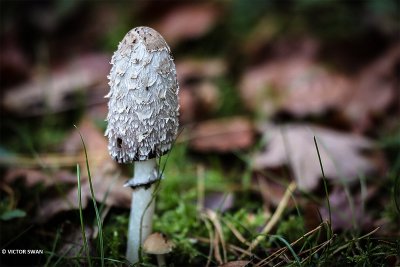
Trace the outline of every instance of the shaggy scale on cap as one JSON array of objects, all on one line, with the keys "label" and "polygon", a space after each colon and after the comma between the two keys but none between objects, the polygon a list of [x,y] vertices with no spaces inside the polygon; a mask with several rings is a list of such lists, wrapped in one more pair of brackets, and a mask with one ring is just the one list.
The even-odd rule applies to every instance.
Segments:
[{"label": "shaggy scale on cap", "polygon": [[169,47],[161,35],[153,29],[146,27],[137,27],[128,32],[119,45],[111,60],[112,66],[109,77],[110,92],[104,97],[109,98],[108,106],[109,110],[107,118],[108,124],[105,134],[109,140],[108,148],[111,157],[120,163],[129,163],[135,161],[141,161],[160,156],[169,151],[178,131],[178,117],[179,113],[178,94],[179,87],[177,81],[175,65]]}]

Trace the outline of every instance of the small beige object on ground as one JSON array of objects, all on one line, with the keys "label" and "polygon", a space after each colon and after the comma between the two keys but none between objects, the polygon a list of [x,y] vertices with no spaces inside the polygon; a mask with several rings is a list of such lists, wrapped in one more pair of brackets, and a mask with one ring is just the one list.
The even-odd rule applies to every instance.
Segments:
[{"label": "small beige object on ground", "polygon": [[148,254],[153,254],[157,256],[158,267],[159,266],[166,266],[164,255],[169,253],[172,251],[173,247],[173,243],[167,239],[167,238],[164,234],[156,232],[148,236],[146,240],[144,241],[143,248],[144,252]]}]

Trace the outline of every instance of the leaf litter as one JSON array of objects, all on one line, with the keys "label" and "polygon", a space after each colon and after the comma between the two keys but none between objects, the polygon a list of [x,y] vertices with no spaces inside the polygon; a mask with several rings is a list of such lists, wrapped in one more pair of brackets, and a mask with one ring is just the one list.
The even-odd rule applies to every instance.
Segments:
[{"label": "leaf litter", "polygon": [[[319,162],[313,138],[315,136],[319,145],[321,154],[321,158],[326,177],[336,184],[348,184],[357,181],[361,177],[380,170],[377,163],[361,153],[362,150],[374,151],[374,145],[372,141],[358,135],[343,133],[324,128],[306,124],[289,124],[281,126],[266,124],[259,127],[267,144],[265,150],[254,155],[254,168],[258,169],[271,168],[288,165],[292,171],[299,188],[303,190],[308,191],[315,189],[318,185],[322,176]],[[376,157],[380,157],[379,154],[374,153]]]},{"label": "leaf litter", "polygon": [[222,153],[249,148],[254,143],[255,137],[255,131],[252,122],[245,117],[231,117],[220,119],[210,120],[198,123],[194,128],[189,131],[189,144],[192,149],[201,152],[208,152],[213,151]]},{"label": "leaf litter", "polygon": [[[125,181],[117,165],[110,157],[107,152],[107,141],[101,132],[96,128],[91,120],[84,118],[79,125],[78,128],[84,139],[87,149],[96,201],[103,203],[108,206],[126,208],[130,208],[131,194],[129,188],[122,187]],[[27,187],[31,187],[40,184],[49,189],[54,188],[48,192],[55,192],[55,194],[47,194],[41,199],[39,208],[37,209],[36,222],[44,223],[56,215],[66,211],[78,209],[78,188],[76,182],[76,175],[74,171],[70,172],[66,170],[52,171],[50,170],[46,172],[46,168],[41,170],[35,169],[10,169],[7,173],[5,179],[5,183],[13,183],[19,179],[23,179],[24,183]],[[62,152],[76,157],[76,162],[80,164],[82,171],[81,183],[82,191],[82,208],[86,207],[91,197],[85,159],[82,155],[84,153],[82,144],[78,132],[74,131],[65,140],[64,145],[62,145]],[[61,193],[55,188],[64,185]]]},{"label": "leaf litter", "polygon": [[296,53],[288,52],[284,45],[280,44],[274,56],[261,64],[248,68],[242,76],[239,87],[241,96],[246,107],[250,110],[272,117],[280,112],[287,112],[297,118],[314,115],[324,115],[327,111],[332,111],[343,116],[349,125],[358,131],[362,132],[374,126],[371,120],[373,116],[382,115],[395,101],[398,96],[395,69],[400,59],[400,44],[395,44],[378,58],[370,63],[359,73],[352,76],[330,69],[318,61],[319,43],[308,37],[298,41]]}]

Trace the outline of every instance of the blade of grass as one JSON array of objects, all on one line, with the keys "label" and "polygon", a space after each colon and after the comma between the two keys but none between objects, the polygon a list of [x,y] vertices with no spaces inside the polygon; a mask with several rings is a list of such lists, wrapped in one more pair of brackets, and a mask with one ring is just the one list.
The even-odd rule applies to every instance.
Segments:
[{"label": "blade of grass", "polygon": [[77,166],[77,175],[78,189],[79,213],[81,228],[82,236],[83,238],[84,248],[86,252],[87,259],[89,266],[90,267],[92,266],[89,249],[87,242],[85,230],[85,227],[83,219],[82,202],[81,191],[81,187],[80,168],[78,163]]},{"label": "blade of grass", "polygon": [[[331,211],[331,207],[330,203],[329,196],[326,179],[325,175],[321,158],[319,149],[316,138],[315,136],[313,137],[315,146],[317,151],[319,161],[322,174],[323,181],[324,187],[325,192],[326,196],[327,203],[329,215],[329,225],[331,226],[332,218]],[[329,239],[332,235],[332,230],[329,231],[329,235],[328,237]],[[332,229],[331,228],[330,226],[329,229]]]},{"label": "blade of grass", "polygon": [[73,126],[77,129],[83,145],[87,170],[87,174],[88,174],[91,197],[95,211],[97,224],[98,226],[99,236],[100,250],[101,266],[104,267],[104,250],[103,233],[102,222],[98,208],[95,200],[95,196],[93,188],[92,180],[90,170],[87,151],[85,143],[81,134],[76,126],[75,125]]},{"label": "blade of grass", "polygon": [[55,240],[54,240],[51,252],[49,257],[48,257],[44,266],[46,267],[49,266],[49,262],[50,263],[52,259],[55,254],[55,252],[56,246],[60,237],[60,229],[57,229]]},{"label": "blade of grass", "polygon": [[394,194],[394,200],[397,211],[400,215],[400,175],[397,175],[396,179],[395,177]]},{"label": "blade of grass", "polygon": [[271,237],[276,238],[280,241],[285,244],[285,245],[291,253],[295,259],[295,260],[297,264],[297,265],[301,267],[300,259],[299,258],[295,252],[290,244],[282,237],[278,235],[270,235]]},{"label": "blade of grass", "polygon": [[16,240],[26,233],[36,225],[33,224],[29,226],[15,237],[2,246],[2,248],[4,248],[11,244]]}]

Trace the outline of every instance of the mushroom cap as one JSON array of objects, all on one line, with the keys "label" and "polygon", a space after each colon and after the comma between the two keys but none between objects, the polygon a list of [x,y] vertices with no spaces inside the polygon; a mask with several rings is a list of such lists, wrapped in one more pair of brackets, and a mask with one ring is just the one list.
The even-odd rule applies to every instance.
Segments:
[{"label": "mushroom cap", "polygon": [[173,243],[167,239],[167,238],[164,234],[156,232],[148,236],[144,242],[143,247],[144,252],[150,254],[154,254],[158,255],[162,254],[166,254],[172,251],[173,247]]},{"label": "mushroom cap", "polygon": [[108,148],[111,157],[120,163],[127,163],[135,161],[141,161],[160,156],[169,151],[176,137],[179,125],[178,118],[179,113],[178,94],[179,89],[174,61],[169,47],[161,35],[153,29],[148,27],[138,27],[129,31],[120,43],[111,60],[112,67],[109,76],[110,92],[104,97],[109,98],[108,106],[109,111],[106,119],[108,123],[105,134],[109,140]]}]

